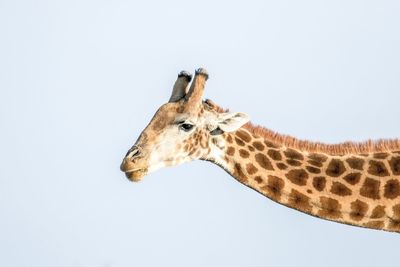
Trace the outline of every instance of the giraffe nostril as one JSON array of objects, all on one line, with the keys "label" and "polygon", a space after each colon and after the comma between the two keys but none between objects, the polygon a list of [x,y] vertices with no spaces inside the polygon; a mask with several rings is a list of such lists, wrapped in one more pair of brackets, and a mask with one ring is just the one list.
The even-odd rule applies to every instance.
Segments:
[{"label": "giraffe nostril", "polygon": [[141,150],[138,147],[134,146],[127,152],[127,153],[125,157],[125,158],[129,158],[133,159],[137,157],[141,154]]},{"label": "giraffe nostril", "polygon": [[131,157],[133,158],[139,156],[140,152],[137,148],[133,153]]}]

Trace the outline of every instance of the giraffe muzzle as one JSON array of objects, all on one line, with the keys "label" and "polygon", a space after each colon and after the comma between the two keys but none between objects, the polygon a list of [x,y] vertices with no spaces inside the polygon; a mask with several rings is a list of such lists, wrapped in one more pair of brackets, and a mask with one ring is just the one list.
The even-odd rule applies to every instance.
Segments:
[{"label": "giraffe muzzle", "polygon": [[124,158],[120,166],[120,170],[125,173],[126,177],[130,180],[136,182],[140,181],[147,173],[148,169],[147,167],[141,167],[136,164],[129,158]]},{"label": "giraffe muzzle", "polygon": [[133,171],[129,171],[125,172],[126,177],[130,180],[130,181],[137,182],[141,181],[143,177],[147,174],[147,168],[142,168],[144,169],[138,169]]},{"label": "giraffe muzzle", "polygon": [[137,182],[141,180],[147,173],[148,169],[147,167],[140,166],[140,160],[143,156],[142,149],[139,147],[135,145],[130,149],[129,150],[125,156],[120,166],[120,170],[124,172],[125,172],[126,177],[131,181]]}]

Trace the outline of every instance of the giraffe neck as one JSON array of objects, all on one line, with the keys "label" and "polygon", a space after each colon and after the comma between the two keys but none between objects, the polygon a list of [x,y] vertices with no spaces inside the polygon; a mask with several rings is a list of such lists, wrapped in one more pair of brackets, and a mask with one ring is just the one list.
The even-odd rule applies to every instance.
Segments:
[{"label": "giraffe neck", "polygon": [[300,149],[291,148],[264,137],[257,136],[246,129],[242,128],[234,133],[224,133],[225,145],[220,156],[210,160],[221,166],[240,182],[277,202],[305,213],[325,219],[363,227],[400,232],[400,151],[387,151],[378,153],[358,154],[344,154],[340,155],[318,152],[310,152]]}]

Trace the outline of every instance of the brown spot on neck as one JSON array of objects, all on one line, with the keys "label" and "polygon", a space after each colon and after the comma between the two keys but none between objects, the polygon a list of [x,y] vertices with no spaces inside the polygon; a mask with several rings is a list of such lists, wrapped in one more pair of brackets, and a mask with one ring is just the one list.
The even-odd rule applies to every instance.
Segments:
[{"label": "brown spot on neck", "polygon": [[326,170],[326,174],[333,177],[338,177],[343,174],[346,170],[344,165],[342,161],[338,159],[332,159],[328,165],[327,169]]},{"label": "brown spot on neck", "polygon": [[381,218],[385,216],[385,207],[381,205],[379,205],[375,207],[372,212],[370,217],[373,219],[376,219]]},{"label": "brown spot on neck", "polygon": [[389,199],[393,199],[397,198],[400,194],[400,185],[399,180],[395,179],[391,179],[387,181],[384,187],[384,197],[385,197]]},{"label": "brown spot on neck", "polygon": [[395,175],[400,175],[400,157],[394,157],[390,159],[389,163],[391,170],[394,176]]},{"label": "brown spot on neck", "polygon": [[263,168],[267,170],[274,170],[274,169],[270,161],[264,154],[259,153],[255,155],[255,159],[258,164]]},{"label": "brown spot on neck", "polygon": [[286,164],[282,163],[277,163],[276,166],[281,170],[286,170],[288,167]]},{"label": "brown spot on neck", "polygon": [[236,136],[238,137],[245,142],[247,142],[247,143],[251,141],[252,139],[250,135],[246,132],[242,130],[240,130],[236,132]]},{"label": "brown spot on neck", "polygon": [[348,187],[343,184],[339,182],[333,182],[330,192],[339,196],[348,196],[352,194],[352,192]]},{"label": "brown spot on neck", "polygon": [[296,160],[303,160],[304,158],[302,154],[295,150],[291,149],[286,149],[288,150],[284,151],[284,155],[289,159]]},{"label": "brown spot on neck", "polygon": [[359,200],[357,200],[351,203],[351,207],[350,218],[354,220],[355,221],[359,221],[363,219],[368,210],[368,204]]},{"label": "brown spot on neck", "polygon": [[321,191],[325,189],[326,183],[326,178],[321,176],[318,176],[313,178],[313,185],[316,190],[321,192]]},{"label": "brown spot on neck", "polygon": [[237,145],[242,146],[246,145],[245,144],[242,140],[236,137],[235,136],[235,141]]},{"label": "brown spot on neck", "polygon": [[294,170],[290,170],[286,175],[287,178],[293,183],[297,185],[303,186],[306,185],[308,177],[309,177],[307,172],[305,170],[301,169],[292,169]]},{"label": "brown spot on neck", "polygon": [[227,151],[226,153],[230,156],[233,156],[235,152],[235,148],[233,147],[229,147],[228,146]]},{"label": "brown spot on neck", "polygon": [[288,204],[292,207],[298,210],[305,212],[310,212],[312,209],[312,207],[310,203],[310,197],[307,196],[294,189],[292,189],[291,192],[288,197]]},{"label": "brown spot on neck", "polygon": [[361,177],[361,173],[350,173],[343,177],[344,180],[348,183],[352,185],[354,185],[358,183],[360,181]]},{"label": "brown spot on neck", "polygon": [[276,176],[269,175],[268,177],[267,184],[261,188],[265,193],[268,197],[269,197],[276,200],[280,200],[285,183],[284,180]]},{"label": "brown spot on neck", "polygon": [[286,160],[287,164],[288,164],[292,166],[300,166],[303,164],[299,161],[291,159],[288,159]]},{"label": "brown spot on neck", "polygon": [[251,175],[256,173],[258,170],[252,163],[248,163],[246,166],[246,171],[249,172],[247,173]]},{"label": "brown spot on neck", "polygon": [[327,197],[322,196],[320,197],[321,209],[317,212],[320,217],[332,219],[338,219],[342,217],[341,210],[341,206],[338,200]]},{"label": "brown spot on neck", "polygon": [[352,169],[361,170],[363,170],[363,166],[365,162],[363,159],[355,157],[351,157],[351,158],[346,159],[346,161]]},{"label": "brown spot on neck", "polygon": [[321,170],[318,168],[310,166],[306,166],[306,170],[310,173],[314,174],[318,174],[321,173]]},{"label": "brown spot on neck", "polygon": [[323,163],[316,161],[312,160],[308,160],[307,162],[312,165],[318,167],[322,167],[323,165]]},{"label": "brown spot on neck", "polygon": [[237,163],[235,163],[234,168],[233,176],[240,182],[243,183],[247,183],[248,179],[248,177],[243,173],[241,165]]},{"label": "brown spot on neck", "polygon": [[282,156],[280,152],[277,150],[273,149],[269,149],[267,153],[269,157],[273,160],[278,161],[282,160]]},{"label": "brown spot on neck", "polygon": [[390,219],[388,227],[389,230],[396,231],[400,231],[400,204],[396,204],[398,205],[394,205],[392,209],[393,213],[392,217],[388,218]]},{"label": "brown spot on neck", "polygon": [[254,180],[259,184],[260,184],[264,181],[263,180],[261,176],[258,176],[254,177]]},{"label": "brown spot on neck", "polygon": [[272,148],[277,148],[280,147],[272,142],[265,140],[264,139],[264,143],[267,147]]},{"label": "brown spot on neck", "polygon": [[400,204],[397,204],[393,206],[392,209],[393,212],[392,219],[396,220],[400,220]]},{"label": "brown spot on neck", "polygon": [[261,142],[257,141],[255,141],[254,143],[253,141],[253,145],[258,151],[262,151],[264,150],[264,146]]},{"label": "brown spot on neck", "polygon": [[384,163],[379,161],[371,160],[369,163],[368,174],[369,172],[372,176],[373,175],[381,177],[388,176],[389,174],[389,173]]},{"label": "brown spot on neck", "polygon": [[360,195],[361,195],[368,198],[375,199],[380,199],[379,190],[380,185],[380,181],[370,178],[367,177],[364,182],[360,190]]},{"label": "brown spot on neck", "polygon": [[317,167],[322,167],[324,162],[328,159],[328,157],[324,155],[320,154],[313,153],[308,156],[309,160],[308,163]]},{"label": "brown spot on neck", "polygon": [[249,153],[247,150],[243,149],[239,149],[239,155],[243,158],[248,158],[250,154]]}]

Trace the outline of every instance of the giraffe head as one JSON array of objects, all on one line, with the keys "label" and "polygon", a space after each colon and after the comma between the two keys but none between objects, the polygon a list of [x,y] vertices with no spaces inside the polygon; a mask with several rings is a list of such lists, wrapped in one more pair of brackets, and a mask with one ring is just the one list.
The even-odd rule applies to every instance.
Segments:
[{"label": "giraffe head", "polygon": [[182,71],[178,76],[173,88],[171,96],[168,102],[159,108],[148,125],[142,132],[136,142],[128,151],[121,164],[121,169],[131,181],[139,181],[147,174],[165,166],[171,166],[198,159],[204,159],[213,160],[218,162],[218,156],[222,154],[222,150],[224,147],[223,133],[235,131],[248,121],[247,115],[242,113],[222,112],[218,111],[213,103],[210,100],[202,101],[205,83],[208,78],[206,70],[202,69],[198,69],[195,74],[193,81],[189,89],[189,84],[192,77],[188,72]]}]

